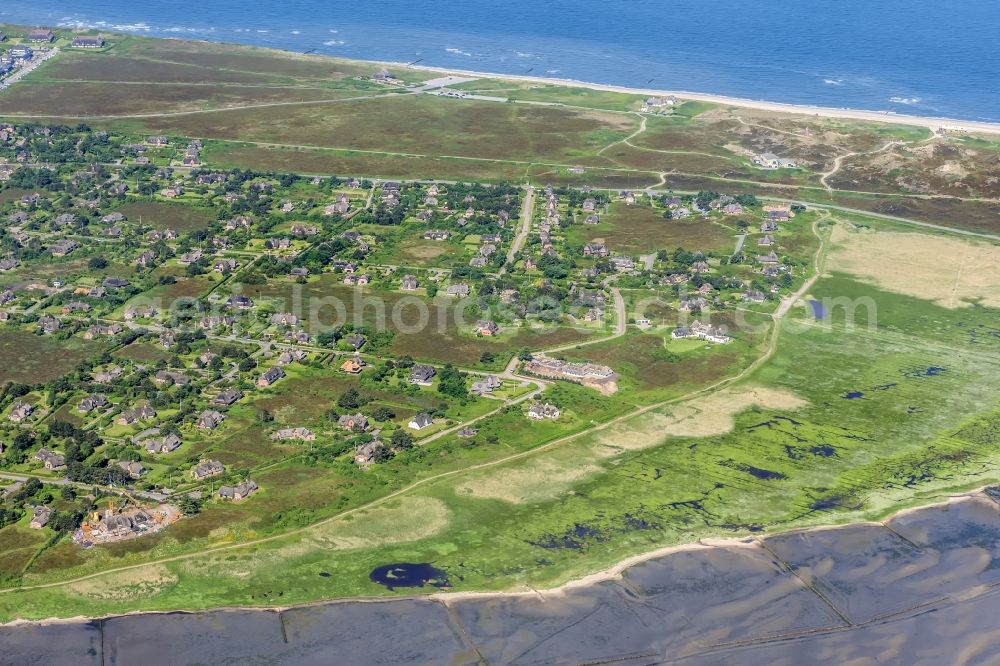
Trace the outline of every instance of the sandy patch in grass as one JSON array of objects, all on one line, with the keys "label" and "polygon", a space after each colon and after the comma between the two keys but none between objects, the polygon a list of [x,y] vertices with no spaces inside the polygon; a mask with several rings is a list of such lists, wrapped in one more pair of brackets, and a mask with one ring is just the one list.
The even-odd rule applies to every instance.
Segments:
[{"label": "sandy patch in grass", "polygon": [[599,457],[610,457],[625,451],[647,448],[661,443],[668,437],[705,437],[724,434],[734,429],[736,415],[754,406],[779,410],[793,410],[807,403],[789,391],[757,387],[755,388],[729,389],[660,410],[652,411],[595,434],[592,452]]},{"label": "sandy patch in grass", "polygon": [[529,503],[552,499],[569,489],[575,483],[602,470],[594,464],[583,464],[577,459],[562,461],[549,458],[537,459],[533,460],[525,467],[494,469],[470,477],[455,489],[457,495],[488,499],[495,499],[512,503]]},{"label": "sandy patch in grass", "polygon": [[969,305],[969,301],[979,299],[983,305],[1000,307],[1000,247],[986,242],[915,233],[851,231],[839,224],[833,231],[832,248],[827,265],[828,270],[851,274],[889,291],[932,301],[941,306],[952,309]]},{"label": "sandy patch in grass", "polygon": [[178,576],[163,565],[151,565],[122,571],[84,580],[68,585],[66,589],[71,594],[92,599],[120,601],[155,595],[178,582]]},{"label": "sandy patch in grass", "polygon": [[387,544],[414,541],[436,535],[445,529],[450,521],[450,512],[444,502],[438,499],[423,497],[406,497],[372,509],[353,514],[349,518],[316,527],[308,532],[313,543],[324,549],[351,549],[375,547]]}]

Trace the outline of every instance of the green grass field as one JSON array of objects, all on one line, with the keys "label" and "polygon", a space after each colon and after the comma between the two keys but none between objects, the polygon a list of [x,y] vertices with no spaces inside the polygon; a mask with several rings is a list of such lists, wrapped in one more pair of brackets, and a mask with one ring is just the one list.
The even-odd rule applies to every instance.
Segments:
[{"label": "green grass field", "polygon": [[[375,363],[403,357],[499,372],[517,351],[564,347],[552,356],[609,365],[621,375],[613,395],[561,381],[538,386],[541,398],[562,410],[557,420],[529,420],[521,397],[537,386],[507,376],[499,399],[461,399],[407,386],[405,369],[382,382],[339,372],[342,356],[310,347],[310,361],[286,367],[288,376],[232,405],[219,429],[206,433],[185,422],[183,448],[152,461],[151,479],[190,489],[189,462],[208,455],[257,480],[262,490],[244,503],[208,502],[203,511],[153,535],[83,550],[65,538],[50,546],[22,520],[0,530],[0,621],[155,610],[292,605],[326,599],[397,594],[371,581],[370,571],[391,562],[427,562],[447,572],[454,591],[524,590],[554,586],[657,548],[724,537],[881,518],[900,509],[997,481],[1000,416],[1000,311],[988,305],[998,285],[972,282],[950,302],[940,284],[959,286],[961,271],[938,273],[890,248],[872,268],[836,262],[846,241],[829,232],[834,218],[865,226],[869,243],[888,230],[920,232],[926,248],[907,247],[915,258],[933,257],[942,233],[855,213],[803,212],[776,234],[782,253],[791,255],[791,293],[811,275],[820,237],[817,280],[804,290],[805,299],[834,304],[827,318],[802,302],[786,312],[773,300],[759,306],[733,300],[710,315],[735,338],[727,346],[669,339],[676,299],[653,278],[627,277],[627,318],[647,296],[666,295],[644,314],[661,328],[604,339],[611,331],[573,327],[567,319],[543,328],[505,326],[496,338],[478,338],[470,330],[483,311],[473,302],[459,324],[444,297],[417,299],[433,319],[416,334],[400,330],[414,321],[394,280],[379,277],[365,290],[344,286],[338,273],[313,274],[302,286],[279,276],[241,291],[278,312],[319,305],[315,324],[338,324],[337,302],[347,322],[393,333],[362,350]],[[929,139],[924,129],[789,116],[685,101],[674,116],[639,119],[636,96],[485,79],[460,86],[474,93],[556,103],[552,106],[450,99],[393,91],[363,79],[372,65],[242,47],[124,37],[106,53],[67,53],[0,97],[0,114],[44,114],[65,95],[73,96],[67,114],[116,114],[92,124],[122,131],[205,138],[207,165],[312,173],[467,181],[504,179],[613,188],[704,189],[810,201],[982,230],[998,228],[986,173],[990,163],[955,187],[969,187],[969,200],[910,196],[893,181],[854,166],[828,191],[818,176],[846,151],[869,152],[893,138],[913,143]],[[615,203],[597,226],[575,224],[560,230],[572,245],[601,240],[617,253],[636,255],[677,248],[728,255],[735,247],[735,220],[665,220],[657,207]],[[390,434],[420,411],[439,410],[442,422],[419,435],[419,445],[363,470],[329,412],[351,387],[365,395],[364,413],[386,406],[395,414],[379,425]],[[0,350],[7,360],[0,381],[45,383],[106,350],[107,343],[39,336],[13,323],[0,332]],[[462,243],[428,244],[407,224],[385,231],[368,261],[430,267],[467,261]],[[187,233],[207,228],[216,213],[193,203],[142,200],[120,207],[132,222]],[[91,246],[58,263],[32,259],[4,276],[4,284],[135,274],[130,264],[88,270]],[[152,287],[143,296],[164,299],[206,296],[221,278],[212,274]],[[115,358],[155,364],[174,355],[146,340],[114,350]],[[793,154],[803,167],[766,172],[749,166],[748,151]],[[299,426],[319,434],[314,443],[278,442],[269,436],[277,428]],[[251,381],[275,353],[261,345],[258,369],[236,373],[224,382]],[[759,279],[758,268],[749,264],[712,269],[748,281]],[[212,338],[198,349],[242,346],[257,353],[253,340]],[[993,154],[993,143],[947,137],[935,140]],[[85,423],[67,402],[45,418]],[[36,387],[24,399],[46,408],[49,390]],[[478,433],[464,438],[445,429],[472,422]],[[430,73],[399,69],[408,82],[429,79]],[[136,429],[117,425],[102,434],[124,438]],[[0,204],[13,200],[23,191],[2,190]],[[969,244],[954,253],[967,259],[979,248]],[[552,287],[532,272],[531,288]],[[178,274],[177,267],[159,267],[154,275]]]},{"label": "green grass field", "polygon": [[573,225],[566,234],[573,243],[603,242],[612,250],[626,254],[651,254],[661,249],[681,247],[693,252],[730,251],[735,247],[736,228],[728,228],[717,221],[694,218],[671,220],[664,219],[662,211],[643,204],[630,206],[617,202],[611,205],[610,214],[602,215],[599,225]]}]

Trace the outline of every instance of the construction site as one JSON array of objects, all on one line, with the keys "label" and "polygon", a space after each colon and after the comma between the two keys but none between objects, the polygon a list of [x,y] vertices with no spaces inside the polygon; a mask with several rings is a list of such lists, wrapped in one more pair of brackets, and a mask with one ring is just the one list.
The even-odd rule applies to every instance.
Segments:
[{"label": "construction site", "polygon": [[109,501],[106,509],[92,512],[74,534],[74,541],[85,549],[97,544],[110,543],[130,539],[160,531],[180,519],[182,514],[176,506],[165,504],[160,504],[152,508],[145,507],[132,500],[126,500],[120,507],[116,507],[114,501]]}]

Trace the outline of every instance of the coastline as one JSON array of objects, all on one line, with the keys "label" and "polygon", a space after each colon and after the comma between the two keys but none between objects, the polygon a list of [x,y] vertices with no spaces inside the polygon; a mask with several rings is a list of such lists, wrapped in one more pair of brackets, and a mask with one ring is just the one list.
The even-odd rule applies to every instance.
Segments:
[{"label": "coastline", "polygon": [[[923,127],[936,133],[940,131],[1000,135],[1000,122],[966,120],[955,118],[902,114],[894,112],[782,102],[763,99],[756,99],[704,92],[637,87],[599,83],[570,78],[510,74],[427,65],[412,65],[406,62],[361,58],[354,58],[322,53],[302,53],[288,49],[247,43],[158,35],[137,35],[130,33],[104,33],[128,37],[236,46],[280,53],[288,57],[310,58],[358,63],[368,63],[374,66],[404,68],[411,71],[424,71],[436,74],[475,78],[559,86],[639,96],[673,96],[681,99],[776,113]],[[95,32],[92,30],[78,30],[81,34]],[[56,26],[50,29],[67,30]],[[554,101],[553,106],[563,105]]]},{"label": "coastline", "polygon": [[888,515],[881,521],[858,520],[844,523],[797,528],[736,537],[706,537],[694,542],[667,546],[627,557],[601,570],[590,573],[550,588],[533,588],[505,591],[436,592],[374,597],[347,597],[280,606],[223,606],[199,609],[146,610],[91,616],[53,617],[38,620],[16,619],[0,623],[0,628],[39,627],[85,624],[91,622],[126,617],[227,612],[280,612],[335,605],[391,603],[401,601],[426,601],[439,602],[446,606],[455,601],[555,597],[608,582],[621,581],[628,569],[677,553],[712,550],[719,548],[737,549],[759,547],[759,539],[784,535],[845,530],[861,526],[882,526],[888,521],[913,513],[936,509],[979,497],[987,497],[985,491],[995,484],[990,484],[961,493],[950,494],[944,500],[903,508]]},{"label": "coastline", "polygon": [[404,68],[457,76],[563,86],[641,96],[673,96],[685,100],[700,101],[743,108],[789,114],[918,126],[927,128],[935,132],[939,130],[956,132],[1000,134],[1000,123],[902,114],[859,109],[827,107],[742,98],[710,93],[631,87],[597,83],[564,78],[506,74],[428,66],[414,67],[402,62],[367,60],[357,60],[334,57],[338,59],[359,62],[370,62],[375,65]]}]

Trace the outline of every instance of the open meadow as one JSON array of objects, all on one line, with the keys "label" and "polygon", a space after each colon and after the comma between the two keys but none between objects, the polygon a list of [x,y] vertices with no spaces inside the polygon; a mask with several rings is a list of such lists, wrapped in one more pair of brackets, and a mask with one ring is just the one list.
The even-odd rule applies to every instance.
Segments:
[{"label": "open meadow", "polygon": [[[0,137],[3,274],[0,471],[30,487],[0,499],[0,621],[149,610],[288,606],[329,599],[407,595],[429,584],[443,592],[527,591],[558,586],[644,553],[710,538],[775,534],[798,528],[871,520],[996,481],[1000,422],[1000,266],[997,142],[972,135],[885,123],[797,115],[682,99],[668,104],[630,94],[474,75],[440,95],[441,73],[401,67],[376,77],[376,65],[246,47],[114,35],[108,49],[63,52],[0,95],[0,118],[16,122]],[[96,538],[103,511],[123,510],[129,504],[176,503],[177,512],[119,538]],[[377,575],[400,565],[434,572],[411,585]],[[37,502],[53,509],[52,522],[30,530]],[[571,365],[538,377],[540,355]]]}]

